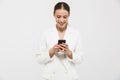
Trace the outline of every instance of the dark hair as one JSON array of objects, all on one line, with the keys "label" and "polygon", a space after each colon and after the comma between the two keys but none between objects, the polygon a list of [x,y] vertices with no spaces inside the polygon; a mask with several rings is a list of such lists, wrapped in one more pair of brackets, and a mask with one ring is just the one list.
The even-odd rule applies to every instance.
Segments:
[{"label": "dark hair", "polygon": [[64,2],[59,2],[55,5],[54,9],[54,13],[55,15],[55,11],[58,9],[62,9],[62,8],[68,11],[69,14],[70,12],[70,8],[68,4]]}]

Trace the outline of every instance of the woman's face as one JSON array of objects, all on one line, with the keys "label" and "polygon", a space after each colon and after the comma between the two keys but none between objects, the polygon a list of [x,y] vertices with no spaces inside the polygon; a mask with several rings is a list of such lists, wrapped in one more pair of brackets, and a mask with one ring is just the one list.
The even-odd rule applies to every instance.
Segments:
[{"label": "woman's face", "polygon": [[61,9],[57,9],[54,14],[54,15],[56,22],[58,28],[61,29],[65,29],[67,25],[69,16],[69,12],[67,10]]}]

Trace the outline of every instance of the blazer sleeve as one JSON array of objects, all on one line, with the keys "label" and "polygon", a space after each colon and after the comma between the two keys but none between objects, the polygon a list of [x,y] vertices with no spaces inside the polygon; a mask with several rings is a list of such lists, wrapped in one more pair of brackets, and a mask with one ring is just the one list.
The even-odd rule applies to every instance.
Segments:
[{"label": "blazer sleeve", "polygon": [[81,40],[80,35],[81,34],[77,33],[76,38],[77,36],[75,46],[73,52],[72,50],[73,59],[71,59],[67,57],[70,62],[74,64],[80,64],[83,60],[83,51],[82,44]]},{"label": "blazer sleeve", "polygon": [[49,50],[46,40],[46,36],[44,32],[41,38],[39,48],[37,54],[36,53],[37,62],[41,64],[46,64],[52,61],[53,61],[54,57],[54,55],[51,59],[49,55]]}]

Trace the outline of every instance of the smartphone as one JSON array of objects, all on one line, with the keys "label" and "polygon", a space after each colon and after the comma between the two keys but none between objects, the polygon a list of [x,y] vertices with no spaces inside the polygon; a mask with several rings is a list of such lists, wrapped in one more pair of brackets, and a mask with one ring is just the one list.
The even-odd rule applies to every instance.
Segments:
[{"label": "smartphone", "polygon": [[58,40],[58,44],[66,43],[66,40]]}]

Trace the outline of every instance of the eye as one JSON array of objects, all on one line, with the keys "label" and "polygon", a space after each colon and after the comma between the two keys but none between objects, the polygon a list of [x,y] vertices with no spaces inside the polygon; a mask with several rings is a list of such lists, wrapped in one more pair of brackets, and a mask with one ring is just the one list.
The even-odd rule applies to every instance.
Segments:
[{"label": "eye", "polygon": [[58,18],[62,17],[58,15],[57,18]]},{"label": "eye", "polygon": [[63,16],[64,19],[68,18],[66,17],[68,16]]}]

